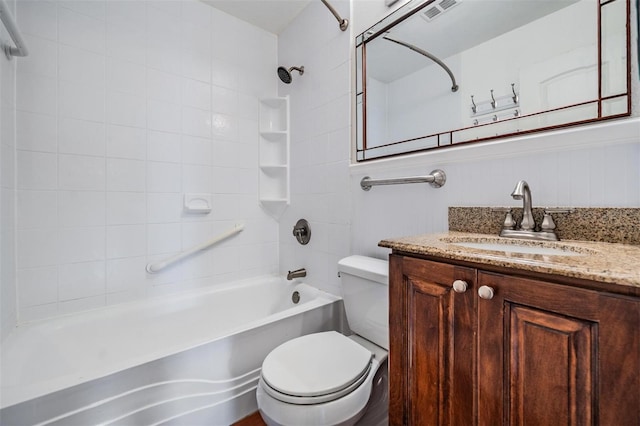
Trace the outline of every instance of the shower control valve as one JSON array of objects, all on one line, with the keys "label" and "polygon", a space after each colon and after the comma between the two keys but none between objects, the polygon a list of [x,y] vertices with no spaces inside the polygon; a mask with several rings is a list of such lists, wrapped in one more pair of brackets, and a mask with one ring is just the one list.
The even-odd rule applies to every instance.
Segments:
[{"label": "shower control valve", "polygon": [[310,241],[311,233],[310,227],[308,221],[304,219],[299,219],[293,229],[293,235],[296,239],[301,245],[306,245]]}]

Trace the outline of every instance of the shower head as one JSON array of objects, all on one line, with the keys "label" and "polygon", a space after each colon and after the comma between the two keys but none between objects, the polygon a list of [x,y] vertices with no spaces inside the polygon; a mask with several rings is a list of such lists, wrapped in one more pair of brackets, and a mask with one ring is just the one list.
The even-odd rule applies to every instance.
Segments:
[{"label": "shower head", "polygon": [[278,75],[281,81],[286,84],[290,84],[292,82],[292,78],[291,71],[295,70],[299,72],[300,75],[303,75],[304,71],[304,66],[296,67],[292,67],[288,69],[284,67],[280,66],[277,70]]}]

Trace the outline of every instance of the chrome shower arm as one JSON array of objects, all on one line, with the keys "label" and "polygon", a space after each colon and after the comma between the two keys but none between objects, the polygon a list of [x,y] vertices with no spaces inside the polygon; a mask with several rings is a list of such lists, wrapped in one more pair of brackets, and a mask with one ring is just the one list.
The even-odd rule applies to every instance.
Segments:
[{"label": "chrome shower arm", "polygon": [[333,7],[325,0],[321,0],[323,3],[329,10],[334,16],[337,20],[339,24],[339,26],[342,31],[346,31],[348,27],[348,23],[349,23],[347,19],[343,19]]},{"label": "chrome shower arm", "polygon": [[11,60],[12,56],[24,57],[28,55],[28,50],[25,42],[17,26],[16,22],[9,9],[9,7],[4,0],[0,0],[0,19],[4,25],[15,46],[5,45],[4,43],[0,44],[8,60]]},{"label": "chrome shower arm", "polygon": [[382,37],[387,40],[398,44],[408,48],[430,59],[436,63],[445,70],[451,79],[452,83],[451,91],[456,92],[459,87],[456,82],[455,78],[452,72],[447,65],[438,58],[422,49],[409,43],[391,38],[386,35]]}]

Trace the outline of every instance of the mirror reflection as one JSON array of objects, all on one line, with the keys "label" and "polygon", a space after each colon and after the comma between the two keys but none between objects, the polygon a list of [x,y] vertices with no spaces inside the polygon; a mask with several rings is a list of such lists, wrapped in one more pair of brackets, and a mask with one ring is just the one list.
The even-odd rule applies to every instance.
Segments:
[{"label": "mirror reflection", "polygon": [[622,116],[630,115],[628,31],[629,0],[555,0],[551,1],[529,0],[422,0],[409,3],[358,37],[356,41],[358,69],[357,93],[358,131],[357,160],[363,160],[490,139],[499,137]]}]

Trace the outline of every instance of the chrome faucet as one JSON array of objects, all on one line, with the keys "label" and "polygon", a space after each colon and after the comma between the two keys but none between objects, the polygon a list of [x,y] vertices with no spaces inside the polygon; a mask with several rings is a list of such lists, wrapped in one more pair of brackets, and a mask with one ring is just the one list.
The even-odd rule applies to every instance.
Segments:
[{"label": "chrome faucet", "polygon": [[557,241],[558,239],[555,229],[555,225],[549,211],[545,211],[540,231],[535,231],[536,224],[533,216],[531,191],[527,182],[521,179],[516,185],[511,195],[515,200],[523,200],[523,216],[518,228],[513,218],[510,211],[508,212],[499,235],[503,237],[537,240]]},{"label": "chrome faucet", "polygon": [[527,182],[521,179],[516,185],[511,195],[513,199],[518,200],[523,200],[523,216],[520,225],[520,230],[533,231],[535,228],[535,221],[533,217],[532,206],[531,194],[529,186]]},{"label": "chrome faucet", "polygon": [[306,277],[307,273],[305,268],[303,268],[296,270],[292,271],[288,271],[287,278],[287,280],[291,280],[295,278],[299,278]]}]

